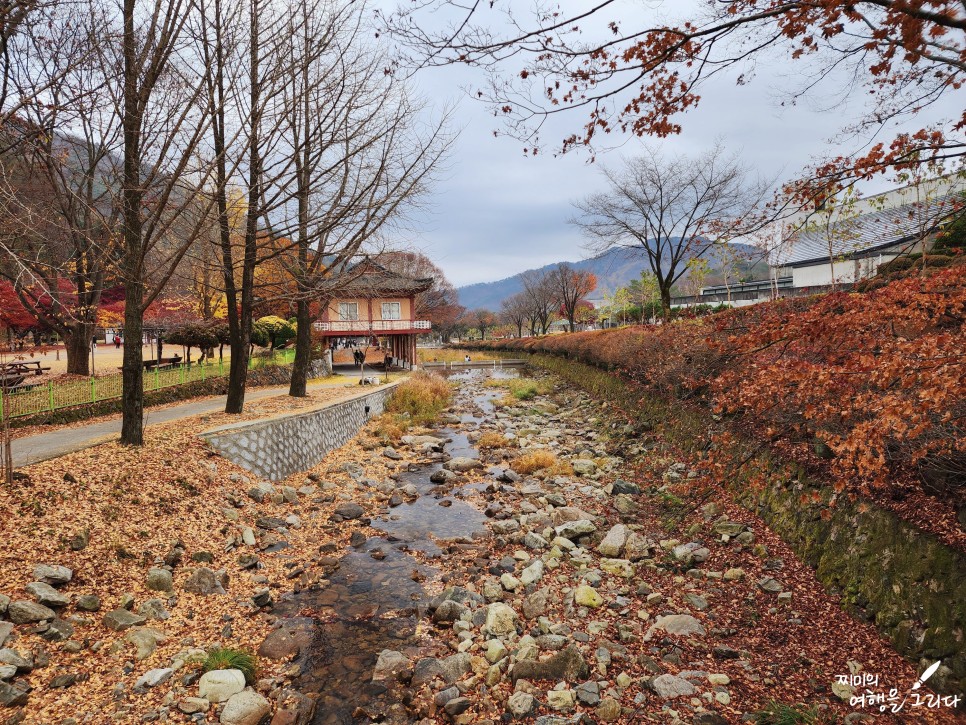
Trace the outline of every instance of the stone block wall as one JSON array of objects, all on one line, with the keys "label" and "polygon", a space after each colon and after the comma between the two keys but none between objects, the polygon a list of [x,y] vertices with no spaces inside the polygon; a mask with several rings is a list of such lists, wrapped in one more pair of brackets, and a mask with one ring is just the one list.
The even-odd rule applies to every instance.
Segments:
[{"label": "stone block wall", "polygon": [[390,384],[368,393],[322,408],[268,419],[225,426],[201,434],[215,450],[232,462],[261,477],[274,481],[281,480],[295,473],[307,470],[318,464],[327,453],[345,444],[354,437],[367,421],[383,412],[385,403],[396,385]]}]

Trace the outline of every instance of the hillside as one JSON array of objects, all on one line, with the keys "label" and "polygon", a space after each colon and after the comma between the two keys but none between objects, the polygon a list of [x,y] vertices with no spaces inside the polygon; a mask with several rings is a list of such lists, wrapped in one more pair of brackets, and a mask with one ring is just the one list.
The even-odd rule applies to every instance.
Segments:
[{"label": "hillside", "polygon": [[[595,275],[598,281],[598,288],[590,297],[600,298],[627,284],[638,276],[648,263],[641,251],[622,248],[615,248],[595,257],[569,263],[576,269],[590,271]],[[540,268],[528,270],[497,281],[468,285],[457,289],[460,304],[468,309],[483,308],[498,311],[503,300],[523,289],[523,276],[530,272],[546,272],[558,263],[553,263]],[[734,244],[739,253],[751,254],[756,250],[748,245]],[[713,258],[708,260],[711,266],[715,266]]]}]

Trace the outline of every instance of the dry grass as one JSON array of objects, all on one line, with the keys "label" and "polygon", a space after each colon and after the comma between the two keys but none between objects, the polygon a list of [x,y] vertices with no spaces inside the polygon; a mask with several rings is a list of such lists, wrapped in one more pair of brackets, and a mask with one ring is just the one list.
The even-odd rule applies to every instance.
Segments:
[{"label": "dry grass", "polygon": [[375,434],[381,437],[396,440],[413,426],[429,426],[433,424],[444,409],[450,404],[452,397],[452,385],[441,376],[426,372],[415,372],[397,387],[386,404],[386,414],[377,419]]},{"label": "dry grass", "polygon": [[447,363],[458,362],[463,362],[466,354],[470,354],[473,361],[478,361],[498,359],[500,355],[483,351],[477,350],[470,351],[446,348],[439,348],[437,349],[418,349],[417,354],[419,363],[434,362],[443,362]]},{"label": "dry grass", "polygon": [[520,378],[509,378],[507,379],[491,379],[486,382],[487,386],[507,389],[509,394],[503,404],[511,404],[515,401],[528,401],[539,395],[549,395],[554,389],[552,382],[548,379]]},{"label": "dry grass", "polygon": [[492,431],[482,434],[476,445],[481,449],[491,449],[506,448],[511,446],[511,441],[500,434]]},{"label": "dry grass", "polygon": [[538,449],[520,456],[511,463],[512,470],[521,475],[527,475],[542,471],[549,475],[572,475],[572,468],[568,462],[562,461],[551,451],[543,449]]}]

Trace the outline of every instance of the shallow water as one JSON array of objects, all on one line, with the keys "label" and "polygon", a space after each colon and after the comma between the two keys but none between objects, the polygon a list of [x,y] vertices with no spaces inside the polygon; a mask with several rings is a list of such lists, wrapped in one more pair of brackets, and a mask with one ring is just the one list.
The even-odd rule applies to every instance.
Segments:
[{"label": "shallow water", "polygon": [[[377,656],[383,649],[404,650],[415,645],[415,629],[428,597],[420,582],[438,575],[437,569],[420,563],[406,551],[418,551],[433,559],[444,552],[435,540],[464,540],[486,531],[484,513],[459,498],[465,492],[480,488],[480,484],[440,487],[428,480],[441,464],[431,464],[400,473],[399,485],[414,484],[419,498],[390,509],[387,515],[372,518],[371,527],[385,533],[385,537],[370,537],[362,547],[346,551],[324,589],[302,591],[278,607],[279,616],[291,616],[306,608],[319,613],[312,645],[300,655],[301,674],[294,685],[305,694],[318,693],[317,708],[313,723],[329,725],[366,722],[381,719],[397,701],[384,685],[370,681]],[[460,415],[461,425],[472,429],[495,411],[491,401],[502,393],[491,389],[477,389],[473,391],[463,389],[457,392],[457,403],[469,403],[479,411]],[[480,457],[463,431],[445,428],[437,433],[449,439],[444,450],[453,457]],[[517,377],[518,369],[469,369],[450,373],[447,377],[458,382],[477,382],[490,377]],[[384,559],[372,558],[374,550]]]}]

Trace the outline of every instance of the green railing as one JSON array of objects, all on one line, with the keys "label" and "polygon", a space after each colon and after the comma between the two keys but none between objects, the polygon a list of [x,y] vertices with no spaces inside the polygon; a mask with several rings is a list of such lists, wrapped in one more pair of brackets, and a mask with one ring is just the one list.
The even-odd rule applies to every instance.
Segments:
[{"label": "green railing", "polygon": [[[23,386],[13,392],[5,393],[0,389],[0,421],[5,412],[11,418],[97,402],[121,397],[122,385],[122,374],[107,375],[66,381],[45,381],[31,386],[28,378]],[[229,371],[229,361],[220,359],[200,363],[182,364],[162,369],[155,368],[144,372],[144,391],[149,392],[193,382],[227,376]],[[294,360],[294,349],[277,351],[273,354],[260,354],[249,359],[249,370],[291,364]]]}]

